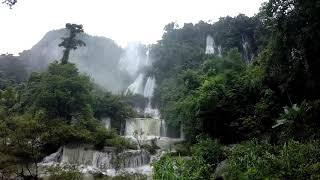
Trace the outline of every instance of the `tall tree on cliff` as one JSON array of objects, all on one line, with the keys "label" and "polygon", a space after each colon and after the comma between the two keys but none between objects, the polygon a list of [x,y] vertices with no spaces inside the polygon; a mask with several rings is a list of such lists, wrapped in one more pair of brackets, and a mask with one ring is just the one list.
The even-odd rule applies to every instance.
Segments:
[{"label": "tall tree on cliff", "polygon": [[76,39],[76,35],[81,33],[85,31],[83,31],[83,26],[81,25],[67,23],[66,25],[66,29],[69,30],[70,33],[68,37],[63,37],[62,39],[64,40],[59,44],[60,48],[61,46],[65,48],[64,51],[63,56],[61,60],[61,63],[64,64],[68,63],[69,56],[70,52],[72,49],[74,50],[78,48],[78,46],[84,46],[86,45],[82,40]]},{"label": "tall tree on cliff", "polygon": [[2,3],[8,5],[10,8],[17,3],[17,0],[3,0]]}]

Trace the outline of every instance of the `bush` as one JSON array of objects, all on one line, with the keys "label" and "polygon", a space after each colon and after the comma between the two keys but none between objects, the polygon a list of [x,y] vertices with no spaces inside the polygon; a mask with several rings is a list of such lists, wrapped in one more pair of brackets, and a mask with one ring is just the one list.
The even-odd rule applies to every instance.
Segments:
[{"label": "bush", "polygon": [[154,171],[153,178],[158,180],[177,179],[201,179],[205,180],[210,179],[210,169],[209,167],[204,160],[200,157],[194,157],[190,158],[177,156],[172,156],[168,154],[163,157],[158,161],[154,164]]},{"label": "bush", "polygon": [[313,101],[304,101],[299,105],[295,104],[290,107],[284,107],[284,112],[280,116],[276,124],[272,127],[275,129],[275,133],[280,141],[284,141],[290,138],[294,138],[295,140],[314,139],[320,139],[320,123],[319,119],[320,115],[320,100],[315,100]]},{"label": "bush", "polygon": [[209,138],[201,138],[198,143],[193,146],[192,146],[191,150],[194,157],[195,156],[203,158],[208,165],[214,170],[218,164],[219,163],[225,159],[226,157],[223,151],[222,146],[217,140],[213,140]]},{"label": "bush", "polygon": [[47,169],[47,174],[48,172],[50,176],[49,176],[48,180],[80,180],[82,179],[82,175],[79,171],[75,166],[62,166],[64,167],[58,166],[54,166]]},{"label": "bush", "polygon": [[194,145],[191,149],[192,154],[191,157],[184,157],[167,155],[163,157],[157,162],[154,165],[154,179],[206,179],[204,180],[210,179],[213,172],[218,163],[222,161],[225,157],[222,147],[216,140],[212,140],[208,138],[201,138],[198,143]]},{"label": "bush", "polygon": [[267,143],[260,143],[255,140],[236,146],[229,155],[229,164],[227,172],[227,179],[310,179],[314,178],[315,179],[320,177],[319,169],[320,155],[320,143],[318,142],[301,143],[296,141],[290,141],[284,144],[285,145],[273,146]]},{"label": "bush", "polygon": [[176,150],[176,154],[177,154],[181,156],[190,156],[192,155],[191,150],[191,145],[186,143],[176,143],[178,144],[174,144],[174,149]]},{"label": "bush", "polygon": [[106,145],[108,146],[111,146],[116,148],[117,152],[121,152],[126,149],[136,149],[136,146],[134,145],[128,140],[127,139],[120,136],[117,136],[111,139],[107,139],[106,141]]}]

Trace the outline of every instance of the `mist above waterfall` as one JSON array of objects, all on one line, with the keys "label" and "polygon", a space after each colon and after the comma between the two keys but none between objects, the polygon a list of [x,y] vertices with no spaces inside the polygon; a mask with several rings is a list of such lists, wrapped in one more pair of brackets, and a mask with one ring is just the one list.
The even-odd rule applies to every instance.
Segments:
[{"label": "mist above waterfall", "polygon": [[133,43],[129,43],[124,52],[119,62],[119,68],[127,72],[132,76],[136,76],[139,71],[143,68],[147,66],[149,66],[149,57],[145,46],[141,44],[136,42],[131,42]]}]

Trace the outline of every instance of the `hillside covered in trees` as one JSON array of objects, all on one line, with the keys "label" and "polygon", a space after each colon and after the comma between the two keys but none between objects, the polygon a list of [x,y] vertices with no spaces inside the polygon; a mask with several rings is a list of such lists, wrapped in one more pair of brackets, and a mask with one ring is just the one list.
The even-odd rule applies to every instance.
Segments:
[{"label": "hillside covered in trees", "polygon": [[[176,126],[182,125],[186,134],[187,141],[195,145],[191,147],[192,161],[188,161],[174,155],[163,158],[156,166],[156,178],[169,179],[174,177],[190,179],[208,179],[216,177],[231,179],[319,179],[319,128],[320,124],[319,73],[319,30],[320,7],[318,1],[281,1],[271,0],[262,6],[259,13],[253,17],[247,17],[241,14],[235,17],[226,17],[213,24],[202,22],[195,24],[187,24],[179,28],[173,23],[166,26],[166,31],[159,43],[153,46],[152,55],[157,59],[150,73],[154,73],[159,84],[155,97],[164,119]],[[215,54],[205,54],[205,38],[209,35],[213,37],[217,48]],[[224,172],[219,172],[215,167],[225,158]],[[228,144],[241,144],[233,147]],[[182,154],[187,152],[181,147]]]}]

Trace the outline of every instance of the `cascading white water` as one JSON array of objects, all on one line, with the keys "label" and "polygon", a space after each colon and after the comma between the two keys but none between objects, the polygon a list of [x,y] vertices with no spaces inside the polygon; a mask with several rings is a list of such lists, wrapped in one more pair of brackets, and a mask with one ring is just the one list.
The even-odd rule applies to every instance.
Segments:
[{"label": "cascading white water", "polygon": [[111,127],[111,119],[109,117],[105,117],[101,119],[101,123],[102,121],[106,129],[110,129]]},{"label": "cascading white water", "polygon": [[161,120],[150,118],[134,118],[130,119],[127,119],[126,122],[125,135],[128,136],[133,136],[137,130],[138,133],[143,133],[142,135],[143,139],[145,139],[149,136],[150,137],[155,137],[156,135],[158,138],[161,134]]},{"label": "cascading white water", "polygon": [[[134,66],[138,68],[137,70],[128,68],[123,68],[126,70],[130,70],[138,72],[134,77],[136,78],[134,82],[130,84],[125,93],[139,94],[148,99],[147,104],[145,104],[145,108],[143,109],[136,107],[136,110],[138,114],[146,118],[134,118],[126,120],[125,131],[125,136],[132,136],[136,130],[136,132],[143,132],[144,138],[161,137],[167,137],[167,128],[164,120],[160,120],[160,114],[159,110],[155,107],[153,107],[152,100],[155,88],[156,88],[156,80],[154,76],[145,76],[146,73],[143,70],[143,68],[148,67],[152,65],[152,61],[150,57],[149,49],[146,50],[145,54],[140,54],[144,51],[138,50],[139,46],[130,46],[126,52],[126,55],[122,58],[121,62],[122,66],[127,65],[134,64]],[[208,50],[213,53],[217,48],[213,39],[210,35],[207,38]],[[179,132],[179,128],[178,131],[174,130],[173,131]],[[136,64],[140,64],[137,67]],[[129,73],[133,75],[135,73]],[[172,136],[176,138],[176,135]],[[132,53],[132,55],[129,54]]]},{"label": "cascading white water", "polygon": [[143,94],[145,98],[148,98],[148,102],[147,106],[144,111],[144,115],[147,116],[151,117],[155,119],[160,119],[160,114],[158,109],[154,108],[152,108],[151,101],[153,96],[154,90],[156,86],[155,78],[153,77],[148,77],[144,90],[144,92]]},{"label": "cascading white water", "polygon": [[159,120],[160,118],[160,113],[158,109],[156,108],[152,108],[150,99],[147,105],[147,106],[144,111],[144,115],[148,117],[153,117],[151,118]]},{"label": "cascading white water", "polygon": [[248,64],[253,60],[254,56],[255,55],[250,52],[250,47],[249,43],[246,39],[244,35],[242,35],[242,41],[243,55],[246,62]]},{"label": "cascading white water", "polygon": [[212,36],[210,35],[208,35],[206,39],[206,49],[205,54],[215,54],[216,45],[214,40]]},{"label": "cascading white water", "polygon": [[146,53],[146,66],[150,66],[151,65],[150,58],[150,52],[149,47]]},{"label": "cascading white water", "polygon": [[221,57],[222,57],[222,48],[220,44],[218,47],[218,56]]},{"label": "cascading white water", "polygon": [[148,77],[147,82],[146,80],[146,84],[144,90],[144,94],[143,92],[144,97],[148,98],[152,98],[153,96],[154,90],[156,86],[155,82],[155,78],[153,77]]},{"label": "cascading white water", "polygon": [[93,150],[85,150],[84,147],[74,148],[70,148],[64,147],[62,153],[62,157],[61,162],[63,163],[78,164],[90,166],[94,166],[93,161],[94,161],[94,157],[96,152]]},{"label": "cascading white water", "polygon": [[110,169],[121,168],[135,168],[140,167],[146,165],[150,163],[150,154],[143,150],[131,150],[116,154],[114,150],[108,151],[98,151],[91,149],[87,149],[83,147],[76,147],[72,148],[64,147],[58,150],[57,152],[50,155],[44,159],[42,163],[53,163],[53,162],[57,163],[68,164],[81,165],[95,168],[101,171],[106,171]]},{"label": "cascading white water", "polygon": [[165,121],[163,120],[161,120],[160,131],[160,136],[163,137],[167,137],[167,126]]},{"label": "cascading white water", "polygon": [[140,73],[142,74],[139,74],[135,81],[131,84],[130,84],[125,93],[128,94],[128,93],[137,94],[143,95],[144,93],[143,84],[144,78],[144,74]]}]

